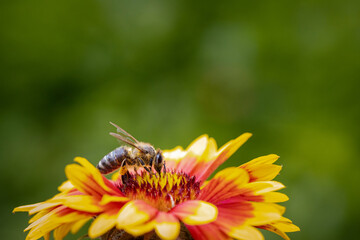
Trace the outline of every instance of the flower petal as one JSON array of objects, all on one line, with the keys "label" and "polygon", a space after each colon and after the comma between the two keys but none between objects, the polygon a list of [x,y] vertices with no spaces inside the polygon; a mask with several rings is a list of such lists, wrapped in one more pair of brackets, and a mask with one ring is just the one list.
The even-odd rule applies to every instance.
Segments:
[{"label": "flower petal", "polygon": [[82,166],[75,164],[71,164],[66,166],[65,171],[67,177],[76,188],[77,189],[83,193],[94,196],[99,197],[107,192],[102,188],[89,176],[87,172]]},{"label": "flower petal", "polygon": [[198,225],[193,225],[195,226],[190,225],[186,225],[187,228],[191,234],[194,239],[199,240],[227,240],[231,238],[225,233],[222,230],[219,226],[213,223],[208,223],[210,224]]},{"label": "flower petal", "polygon": [[156,214],[158,210],[149,205],[143,201],[139,200],[134,200],[136,201],[131,201],[124,205],[121,209],[118,216],[117,221],[117,227],[120,229],[125,228],[132,225],[138,225],[144,223],[153,218]]},{"label": "flower petal", "polygon": [[244,133],[235,139],[230,141],[221,147],[218,151],[216,159],[212,160],[207,169],[198,177],[200,181],[205,181],[219,166],[223,163],[243,145],[252,135],[251,133]]},{"label": "flower petal", "polygon": [[112,174],[111,179],[113,181],[117,181],[119,179],[120,175],[120,171],[116,171]]},{"label": "flower petal", "polygon": [[243,169],[234,167],[230,167],[223,170],[217,173],[213,179],[211,179],[201,191],[198,199],[213,203],[215,203],[239,194],[239,191],[248,183],[249,179],[247,172]]},{"label": "flower petal", "polygon": [[273,181],[259,181],[255,182],[252,182],[246,185],[244,191],[247,191],[253,193],[254,195],[258,195],[274,191],[279,190],[285,187],[284,185],[279,182]]},{"label": "flower petal", "polygon": [[73,160],[75,161],[82,165],[94,178],[98,184],[102,186],[105,190],[109,191],[108,187],[105,184],[103,180],[103,177],[99,171],[90,163],[89,163],[87,159],[81,157],[77,157]]},{"label": "flower petal", "polygon": [[202,201],[193,200],[191,201],[187,201],[174,207],[170,212],[176,216],[183,222],[188,225],[196,225],[209,223],[217,219],[217,210],[216,206],[210,203]]},{"label": "flower petal", "polygon": [[64,224],[54,230],[54,239],[57,240],[61,240],[67,235],[71,228],[73,224],[71,223],[66,223],[68,224]]},{"label": "flower petal", "polygon": [[268,192],[261,195],[263,197],[263,201],[266,202],[284,202],[288,200],[289,200],[288,196],[285,194],[277,192]]},{"label": "flower petal", "polygon": [[50,209],[46,209],[46,210],[41,211],[37,213],[30,219],[28,223],[29,223],[29,224],[34,222],[44,216],[50,212]]},{"label": "flower petal", "polygon": [[251,204],[253,208],[253,209],[252,213],[254,217],[247,219],[247,223],[255,226],[267,224],[278,220],[282,218],[281,213],[275,204],[266,203],[252,202]]},{"label": "flower petal", "polygon": [[96,218],[91,225],[89,229],[88,234],[90,238],[96,238],[104,234],[114,227],[116,225],[117,219],[117,213],[116,215],[113,211],[113,214],[105,213],[102,214],[96,217]]},{"label": "flower petal", "polygon": [[45,235],[49,232],[65,224],[78,221],[89,217],[90,215],[86,213],[77,212],[64,206],[61,206],[54,209],[45,215],[35,221],[28,226],[24,231],[30,230],[27,236],[27,239],[37,239]]},{"label": "flower petal", "polygon": [[119,195],[121,196],[122,194],[114,185],[114,184],[100,174],[100,172],[84,158],[78,158],[80,157],[74,159],[82,165],[75,164],[71,164],[66,166],[65,171],[67,177],[70,181],[76,188],[78,190],[86,194],[99,198],[104,194],[109,193]]},{"label": "flower petal", "polygon": [[164,212],[159,212],[156,217],[155,222],[156,222],[155,226],[155,230],[157,234],[161,239],[168,240],[176,239],[178,236],[180,232],[180,224],[178,220],[171,214]]},{"label": "flower petal", "polygon": [[60,200],[63,205],[75,210],[93,213],[96,213],[102,211],[101,207],[97,205],[97,203],[92,196],[86,195],[69,195],[71,196],[66,196],[61,199],[57,199],[59,202]]},{"label": "flower petal", "polygon": [[283,219],[287,219],[283,217],[278,221],[272,224],[275,227],[279,229],[284,232],[291,232],[300,231],[300,228],[292,223],[290,220],[286,221],[283,221]]},{"label": "flower petal", "polygon": [[[50,232],[46,233],[43,237],[44,237],[44,240],[50,240]],[[27,240],[29,239],[27,238],[26,238]]]},{"label": "flower petal", "polygon": [[181,147],[179,146],[175,148],[170,150],[165,150],[163,151],[163,155],[166,161],[167,168],[171,169],[175,169],[176,168],[178,163],[186,156],[187,152]]},{"label": "flower petal", "polygon": [[[214,140],[209,141],[209,137],[206,135],[202,135],[192,142],[186,150],[186,155],[177,163],[176,167],[177,171],[183,171],[189,175],[198,177],[198,176],[207,166],[206,162],[210,161],[208,152],[215,152],[217,149],[212,150],[215,145],[213,144]],[[166,159],[166,164],[168,161]]]},{"label": "flower petal", "polygon": [[[23,231],[27,231],[33,228],[39,228],[39,229],[48,222],[49,222],[49,219],[53,219],[57,217],[56,216],[54,217],[61,209],[59,208],[57,208],[53,211],[49,212],[46,214],[42,216],[35,221],[34,221]],[[44,232],[44,233],[49,231],[47,231],[41,230]],[[52,229],[48,230],[51,231]],[[56,223],[54,222],[53,222],[54,224]]]},{"label": "flower petal", "polygon": [[38,206],[30,210],[29,209],[29,214],[31,215],[37,212],[47,209],[60,205],[60,202],[44,202],[42,203]]},{"label": "flower petal", "polygon": [[230,236],[236,238],[236,235],[241,236],[239,235],[251,234],[255,237],[259,237],[256,230],[251,229],[246,233],[241,229],[245,226],[254,226],[263,225],[278,221],[280,219],[283,212],[283,208],[279,208],[279,205],[271,203],[265,203],[253,202],[245,200],[240,196],[233,196],[235,197],[226,198],[221,201],[219,201],[215,204],[218,210],[218,215],[217,219],[213,222],[209,224],[201,225],[197,226],[195,232],[199,231],[203,233],[209,230],[204,230],[204,227],[210,225],[214,228],[219,228],[221,231]]},{"label": "flower petal", "polygon": [[229,232],[229,236],[236,239],[251,240],[263,240],[264,238],[260,231],[253,227],[244,225],[244,226],[239,227],[237,228],[233,228],[231,232]]},{"label": "flower petal", "polygon": [[240,227],[245,224],[248,219],[253,218],[254,218],[254,207],[251,203],[246,201],[234,202],[227,200],[226,200],[216,204],[218,209],[218,216],[215,222],[212,223],[216,224],[223,232],[228,232],[232,229],[236,227]]},{"label": "flower petal", "polygon": [[[90,163],[89,163],[87,159],[81,157],[77,157],[73,160],[81,164],[88,173],[89,174],[90,174],[97,184],[99,184],[105,191],[110,192],[118,192],[113,186],[112,184],[108,184],[110,183],[108,179],[107,179]],[[111,188],[109,187],[110,185],[111,187]]]},{"label": "flower petal", "polygon": [[268,181],[274,179],[278,174],[282,168],[282,166],[271,164],[273,163],[280,157],[274,154],[270,154],[268,155],[256,158],[240,166],[240,168],[242,168],[249,172],[250,178],[250,182],[255,181]]},{"label": "flower petal", "polygon": [[105,205],[111,202],[125,202],[129,201],[129,198],[125,197],[113,196],[105,194],[102,198],[99,204],[101,205]]},{"label": "flower petal", "polygon": [[76,210],[81,211],[95,213],[99,212],[103,210],[100,206],[99,207],[91,196],[86,196],[78,195],[76,196],[72,196],[64,199],[63,205]]},{"label": "flower petal", "polygon": [[71,233],[75,234],[76,233],[81,229],[83,225],[87,223],[91,218],[92,220],[92,217],[88,217],[88,218],[83,219],[76,222],[75,222],[71,228]]},{"label": "flower petal", "polygon": [[286,240],[290,240],[290,239],[285,232],[282,231],[274,227],[273,225],[267,224],[268,225],[264,225],[257,227],[274,233],[275,233],[280,236],[284,239]]},{"label": "flower petal", "polygon": [[289,238],[286,233],[287,232],[291,232],[300,231],[300,228],[293,224],[292,221],[284,217],[283,216],[280,220],[273,223],[268,224],[256,227],[267,230],[273,232],[277,234],[286,240],[289,240]]},{"label": "flower petal", "polygon": [[172,150],[165,151],[163,152],[167,165],[169,169],[176,169],[179,171],[183,171],[189,175],[194,176],[200,181],[205,181],[211,174],[214,170],[224,162],[243,144],[244,144],[251,135],[250,133],[245,133],[235,139],[230,141],[218,150],[215,140],[213,138],[209,138],[208,135],[203,135],[194,140],[185,151],[180,147],[178,147]]},{"label": "flower petal", "polygon": [[13,209],[13,213],[18,212],[28,212],[33,209],[43,204],[42,202],[40,203],[32,204],[28,205],[20,206]]},{"label": "flower petal", "polygon": [[247,168],[251,168],[255,166],[258,166],[266,164],[271,164],[278,160],[279,158],[279,156],[275,154],[269,154],[264,156],[258,157],[240,166]]},{"label": "flower petal", "polygon": [[62,192],[68,191],[74,188],[74,187],[70,181],[68,180],[64,182],[58,187],[58,189],[61,193]]},{"label": "flower petal", "polygon": [[146,223],[145,223],[135,226],[125,227],[124,230],[130,234],[136,237],[141,236],[153,230],[155,225],[155,221],[150,221]]}]

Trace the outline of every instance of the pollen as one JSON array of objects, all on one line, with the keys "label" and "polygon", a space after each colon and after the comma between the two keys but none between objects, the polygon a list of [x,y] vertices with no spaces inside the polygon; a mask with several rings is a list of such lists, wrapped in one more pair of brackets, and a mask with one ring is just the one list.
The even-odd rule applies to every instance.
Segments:
[{"label": "pollen", "polygon": [[161,211],[168,211],[176,205],[188,200],[192,200],[196,199],[200,192],[200,182],[196,180],[195,176],[191,177],[184,173],[170,172],[157,174],[145,172],[140,173],[128,174],[128,177],[125,183],[119,184],[120,190],[128,197],[134,200],[142,200]]}]

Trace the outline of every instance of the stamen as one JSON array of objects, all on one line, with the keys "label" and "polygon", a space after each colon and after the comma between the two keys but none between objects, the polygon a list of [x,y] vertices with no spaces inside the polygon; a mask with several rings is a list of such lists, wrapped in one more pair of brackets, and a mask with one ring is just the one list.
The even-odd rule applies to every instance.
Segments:
[{"label": "stamen", "polygon": [[127,173],[127,180],[123,183],[119,183],[119,189],[128,197],[134,200],[142,200],[162,211],[168,211],[176,205],[188,200],[196,199],[200,191],[200,182],[197,181],[195,177],[190,177],[186,174],[181,172],[179,173],[174,171],[163,173],[150,173],[146,171],[139,173]]},{"label": "stamen", "polygon": [[171,194],[168,194],[170,198],[172,206],[172,209],[175,205],[175,203],[173,198]]}]

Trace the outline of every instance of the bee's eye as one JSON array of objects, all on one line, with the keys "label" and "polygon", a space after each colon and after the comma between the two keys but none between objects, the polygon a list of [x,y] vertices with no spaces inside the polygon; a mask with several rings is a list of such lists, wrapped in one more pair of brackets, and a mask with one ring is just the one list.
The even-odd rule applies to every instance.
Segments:
[{"label": "bee's eye", "polygon": [[161,153],[157,153],[156,158],[156,163],[158,164],[162,163],[163,159],[163,157]]}]

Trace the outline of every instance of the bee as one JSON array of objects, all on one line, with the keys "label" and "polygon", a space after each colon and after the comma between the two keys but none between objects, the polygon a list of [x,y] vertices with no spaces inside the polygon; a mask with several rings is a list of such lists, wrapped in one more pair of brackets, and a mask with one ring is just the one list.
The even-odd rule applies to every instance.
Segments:
[{"label": "bee", "polygon": [[120,168],[120,174],[124,177],[128,173],[128,169],[132,168],[137,171],[138,167],[142,167],[151,174],[154,168],[156,172],[160,174],[162,170],[166,173],[166,167],[165,163],[164,158],[160,149],[155,150],[155,149],[150,143],[140,142],[127,132],[115,124],[111,122],[109,123],[117,128],[117,133],[110,133],[110,135],[125,143],[130,146],[121,146],[112,151],[103,157],[98,163],[97,168],[102,174],[107,174],[112,172]]}]

